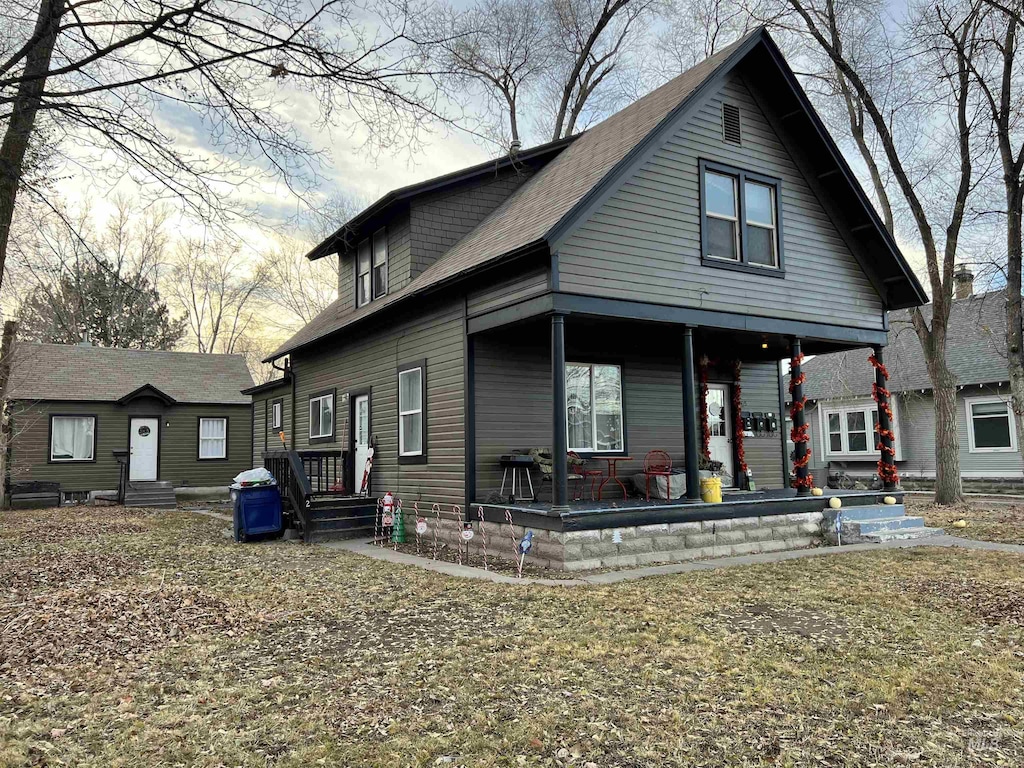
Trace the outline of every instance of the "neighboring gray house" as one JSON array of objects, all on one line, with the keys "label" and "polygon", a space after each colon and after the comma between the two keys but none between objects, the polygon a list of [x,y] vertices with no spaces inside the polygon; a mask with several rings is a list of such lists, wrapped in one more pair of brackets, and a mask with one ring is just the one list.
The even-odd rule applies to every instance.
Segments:
[{"label": "neighboring gray house", "polygon": [[[961,472],[966,486],[1024,484],[1024,465],[1017,441],[1009,393],[1005,346],[1005,295],[1002,290],[974,295],[972,273],[961,267],[957,273],[957,296],[950,313],[947,354],[949,366],[958,384],[957,411]],[[824,481],[828,466],[862,478],[874,474],[877,457],[874,432],[875,404],[871,398],[872,371],[864,366],[867,350],[821,355],[805,363],[805,395],[814,402],[808,407],[813,453],[811,468]],[[935,432],[932,389],[920,343],[911,323],[909,310],[890,313],[889,343],[885,351],[885,363],[891,375],[889,388],[895,395],[892,405],[896,419],[896,463],[905,487],[928,486],[935,476]],[[930,307],[922,307],[927,318]]]},{"label": "neighboring gray house", "polygon": [[9,451],[9,488],[59,493],[59,501],[83,501],[94,491],[121,491],[130,505],[163,506],[174,504],[174,487],[225,487],[238,472],[251,467],[251,403],[241,391],[253,383],[242,356],[19,342],[13,358],[9,392],[12,436]]},{"label": "neighboring gray house", "polygon": [[[504,509],[493,503],[502,485],[501,455],[537,447],[551,449],[555,467],[538,503],[516,502],[518,520],[539,530],[640,524],[651,516],[650,507],[624,510],[623,490],[606,488],[603,503],[572,513],[566,451],[574,451],[604,474],[613,458],[622,477],[641,470],[648,451],[663,450],[687,473],[687,498],[660,507],[658,522],[821,509],[821,497],[793,501],[781,424],[780,360],[801,349],[811,355],[886,343],[886,311],[918,305],[926,296],[767,31],[759,29],[583,133],[392,192],[352,219],[308,255],[339,260],[339,299],[269,356],[283,373],[279,380],[254,389],[254,449],[288,485],[292,505],[314,510],[331,505],[293,482],[300,454],[310,485],[348,491],[359,488],[367,447],[376,445],[370,490],[397,492],[408,506],[455,505],[504,520]],[[763,495],[731,499],[711,513],[684,506],[699,503],[700,393],[695,381],[707,366],[710,453],[739,476],[741,423],[743,454]]]}]

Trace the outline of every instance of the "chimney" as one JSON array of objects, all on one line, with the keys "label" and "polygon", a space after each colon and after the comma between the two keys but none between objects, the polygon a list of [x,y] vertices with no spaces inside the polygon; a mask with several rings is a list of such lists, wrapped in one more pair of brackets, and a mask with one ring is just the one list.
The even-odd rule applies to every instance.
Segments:
[{"label": "chimney", "polygon": [[82,333],[82,337],[80,343],[79,341],[78,346],[85,347],[89,347],[93,346],[91,341],[90,334],[88,330],[84,330]]},{"label": "chimney", "polygon": [[956,269],[953,276],[954,282],[954,295],[956,299],[970,298],[973,294],[973,284],[974,276],[970,269],[965,265],[961,264]]},{"label": "chimney", "polygon": [[509,151],[509,156],[514,160],[519,153],[522,145],[520,139],[515,139],[511,141]]}]

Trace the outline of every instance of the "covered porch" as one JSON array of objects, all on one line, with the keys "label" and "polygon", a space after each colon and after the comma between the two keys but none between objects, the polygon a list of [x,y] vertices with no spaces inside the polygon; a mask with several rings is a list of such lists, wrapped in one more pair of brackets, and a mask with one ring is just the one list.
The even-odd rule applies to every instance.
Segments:
[{"label": "covered porch", "polygon": [[[470,323],[467,362],[467,503],[485,509],[488,519],[510,512],[524,524],[553,530],[572,530],[791,513],[823,509],[825,499],[811,496],[804,408],[787,406],[790,401],[801,404],[800,363],[803,355],[860,348],[881,363],[885,332],[686,310],[687,318],[706,322],[673,322],[669,316],[623,317],[576,309],[492,324]],[[683,494],[648,501],[641,486],[646,459],[654,451],[664,452],[686,486]],[[521,476],[513,498],[501,456],[534,448],[550,452],[550,471],[531,470],[533,495]],[[700,471],[710,459],[721,463],[725,488],[722,503],[705,504],[700,497]],[[889,424],[883,408],[879,408],[879,459],[892,461],[885,449]],[[794,392],[782,391],[782,360],[789,359],[794,379]],[[593,478],[580,476],[577,455],[591,475],[599,472],[603,488],[599,497],[593,493]],[[896,486],[890,481],[878,492],[863,492],[863,503],[877,503]],[[606,479],[613,470],[621,483]],[[598,381],[596,369],[603,369],[604,381]]]}]

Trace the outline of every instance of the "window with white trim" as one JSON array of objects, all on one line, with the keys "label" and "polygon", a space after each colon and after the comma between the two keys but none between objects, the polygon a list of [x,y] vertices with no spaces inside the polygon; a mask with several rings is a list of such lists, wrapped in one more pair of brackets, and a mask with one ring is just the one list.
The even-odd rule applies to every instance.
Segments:
[{"label": "window with white trim", "polygon": [[424,431],[423,426],[425,393],[424,388],[424,374],[422,365],[399,370],[398,378],[399,398],[399,455],[403,457],[423,456],[424,452]]},{"label": "window with white trim", "polygon": [[388,293],[388,246],[386,229],[381,228],[373,236],[372,275],[372,299],[379,299]]},{"label": "window with white trim", "polygon": [[878,437],[876,430],[878,419],[877,407],[873,404],[836,408],[822,407],[822,416],[824,454],[831,456],[874,456],[877,452]]},{"label": "window with white trim", "polygon": [[357,246],[356,268],[357,272],[356,281],[356,300],[358,308],[363,306],[371,301],[372,297],[371,273],[372,269],[372,250],[370,240],[365,238]]},{"label": "window with white trim", "polygon": [[621,366],[604,364],[566,363],[566,411],[568,446],[569,450],[591,452],[616,452],[625,450]]},{"label": "window with white trim", "polygon": [[283,401],[277,400],[272,402],[272,429],[279,430],[283,427]]},{"label": "window with white trim", "polygon": [[315,439],[333,438],[334,433],[334,391],[313,396],[309,399],[309,439]]},{"label": "window with white trim", "polygon": [[966,398],[967,420],[970,453],[1011,452],[1017,451],[1014,414],[1007,401],[999,397]]},{"label": "window with white trim", "polygon": [[227,418],[199,418],[199,449],[198,456],[200,460],[217,459],[225,459],[227,455]]},{"label": "window with white trim", "polygon": [[60,462],[93,461],[95,454],[95,416],[51,416],[50,451],[50,460],[54,462]]}]

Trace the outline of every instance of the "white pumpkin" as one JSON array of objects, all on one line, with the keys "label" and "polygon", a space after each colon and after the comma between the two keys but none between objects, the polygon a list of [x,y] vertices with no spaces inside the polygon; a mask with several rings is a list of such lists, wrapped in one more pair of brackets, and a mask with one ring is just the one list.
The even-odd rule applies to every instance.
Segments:
[{"label": "white pumpkin", "polygon": [[814,487],[811,492],[813,496],[821,496],[823,495],[823,491],[822,489],[818,487]]},{"label": "white pumpkin", "polygon": [[838,497],[831,497],[829,500],[829,507],[833,509],[840,509],[842,506],[842,500]]},{"label": "white pumpkin", "polygon": [[884,504],[889,505],[893,505],[897,503],[896,497],[890,496],[885,496],[883,500]]}]

